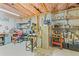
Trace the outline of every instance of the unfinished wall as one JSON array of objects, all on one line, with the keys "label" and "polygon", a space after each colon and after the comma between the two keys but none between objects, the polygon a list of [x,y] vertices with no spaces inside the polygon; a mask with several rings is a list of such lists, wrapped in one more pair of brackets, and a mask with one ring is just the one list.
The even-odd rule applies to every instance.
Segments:
[{"label": "unfinished wall", "polygon": [[[38,41],[39,47],[46,48],[46,50],[49,46],[48,39],[49,39],[48,34],[48,25],[46,25],[44,24],[44,20],[49,20],[50,19],[51,21],[51,15],[53,14],[49,13],[46,13],[48,14],[43,14],[39,16],[39,23],[40,29],[39,30],[41,33],[41,37],[39,37]],[[46,19],[45,17],[46,15]],[[41,44],[40,45],[40,43],[41,43]]]},{"label": "unfinished wall", "polygon": [[[73,19],[73,17],[79,17],[79,10],[72,10],[68,11],[68,15],[66,12],[66,10],[61,12],[60,12],[54,15],[55,18],[52,18],[53,19],[57,18],[55,19],[57,19],[59,20],[54,23],[56,23],[67,24],[66,17],[66,15],[71,17],[69,20],[68,18],[69,22],[70,25],[78,26],[79,24],[79,19],[77,18],[78,19]],[[53,17],[53,15],[51,16]],[[72,18],[72,19],[71,20],[71,18]]]}]

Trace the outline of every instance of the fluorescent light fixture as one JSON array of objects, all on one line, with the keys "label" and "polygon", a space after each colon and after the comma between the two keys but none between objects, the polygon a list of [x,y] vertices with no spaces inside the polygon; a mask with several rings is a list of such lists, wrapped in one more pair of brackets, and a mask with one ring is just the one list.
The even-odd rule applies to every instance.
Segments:
[{"label": "fluorescent light fixture", "polygon": [[8,13],[16,16],[21,16],[17,14],[4,9],[0,8],[0,11]]}]

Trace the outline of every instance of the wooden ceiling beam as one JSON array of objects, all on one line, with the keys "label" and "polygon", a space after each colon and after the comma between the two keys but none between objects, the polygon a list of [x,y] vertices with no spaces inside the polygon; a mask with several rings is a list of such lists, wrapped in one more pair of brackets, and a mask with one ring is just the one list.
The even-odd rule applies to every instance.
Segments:
[{"label": "wooden ceiling beam", "polygon": [[20,4],[25,10],[33,15],[35,15],[35,14],[26,8],[26,5]]},{"label": "wooden ceiling beam", "polygon": [[[26,17],[24,16],[28,17],[29,15],[24,12],[20,7],[10,4],[7,4],[10,6],[20,12],[22,15],[22,16]],[[19,8],[20,8],[20,9],[19,10]]]},{"label": "wooden ceiling beam", "polygon": [[35,10],[36,9],[41,13],[47,12],[48,11],[45,5],[43,4],[45,3],[33,3],[31,4],[34,8],[35,6]]},{"label": "wooden ceiling beam", "polygon": [[16,14],[20,15],[22,14],[10,6],[4,3],[2,4],[0,4],[0,8],[4,9],[13,13],[17,13]]},{"label": "wooden ceiling beam", "polygon": [[41,3],[42,7],[46,10],[47,13],[48,11],[48,10],[45,4],[43,3]]},{"label": "wooden ceiling beam", "polygon": [[32,2],[31,4],[40,14],[41,12]]},{"label": "wooden ceiling beam", "polygon": [[24,8],[18,3],[13,5],[24,13],[29,16],[31,16],[31,14]]},{"label": "wooden ceiling beam", "polygon": [[26,7],[25,8],[29,10],[36,15],[37,14],[41,13],[40,12],[34,8],[31,4],[23,4],[23,3],[20,5],[25,5]]},{"label": "wooden ceiling beam", "polygon": [[57,6],[59,5],[56,3],[54,5],[53,3],[53,7],[51,12],[55,14],[57,12],[58,12]]},{"label": "wooden ceiling beam", "polygon": [[33,4],[29,4],[38,11],[38,14],[41,13],[40,11],[33,6]]},{"label": "wooden ceiling beam", "polygon": [[51,12],[52,10],[53,3],[45,3],[45,5],[48,10],[48,12]]}]

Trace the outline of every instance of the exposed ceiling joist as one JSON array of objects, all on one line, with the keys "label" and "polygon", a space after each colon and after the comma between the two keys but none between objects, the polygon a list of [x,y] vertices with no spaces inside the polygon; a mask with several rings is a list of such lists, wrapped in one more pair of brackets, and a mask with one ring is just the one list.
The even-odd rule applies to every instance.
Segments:
[{"label": "exposed ceiling joist", "polygon": [[22,14],[13,8],[5,4],[0,4],[0,9],[2,9],[10,12],[15,13],[19,15],[20,15]]},{"label": "exposed ceiling joist", "polygon": [[42,13],[44,13],[48,11],[45,5],[43,4],[45,3],[32,3],[33,6]]},{"label": "exposed ceiling joist", "polygon": [[27,7],[24,5],[18,4],[25,9],[28,14],[34,15],[36,15],[29,10],[25,8]]},{"label": "exposed ceiling joist", "polygon": [[29,16],[31,16],[31,13],[30,13],[24,8],[19,4],[15,4],[12,6],[16,6],[15,7],[19,9],[17,10],[20,10],[24,13]]},{"label": "exposed ceiling joist", "polygon": [[43,7],[46,11],[47,13],[48,11],[48,10],[45,4],[43,3],[42,5]]},{"label": "exposed ceiling joist", "polygon": [[31,4],[23,4],[23,3],[20,5],[25,5],[25,8],[29,10],[33,13],[35,14],[39,14],[40,12],[34,8]]},{"label": "exposed ceiling joist", "polygon": [[29,15],[25,13],[25,12],[21,7],[21,6],[9,4],[9,6],[13,7],[15,9],[20,12],[21,12],[22,15],[28,17]]},{"label": "exposed ceiling joist", "polygon": [[21,18],[25,17],[23,18],[30,17],[36,15],[43,14],[41,13],[51,12],[55,14],[55,13],[66,10],[76,10],[76,6],[78,10],[79,6],[79,4],[77,3],[2,3],[4,4],[0,4],[0,8],[3,8],[14,13],[16,13],[20,15],[20,17],[23,17]]}]

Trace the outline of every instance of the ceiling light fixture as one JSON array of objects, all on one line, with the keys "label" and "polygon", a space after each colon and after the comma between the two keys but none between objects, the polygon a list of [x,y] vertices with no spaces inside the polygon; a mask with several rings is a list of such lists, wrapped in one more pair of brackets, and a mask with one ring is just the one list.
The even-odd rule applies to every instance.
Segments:
[{"label": "ceiling light fixture", "polygon": [[0,11],[8,13],[16,16],[21,16],[17,14],[4,9],[0,8]]}]

